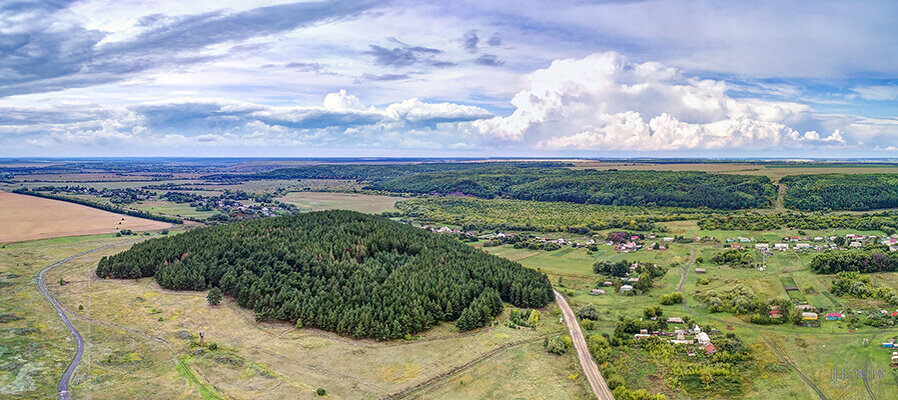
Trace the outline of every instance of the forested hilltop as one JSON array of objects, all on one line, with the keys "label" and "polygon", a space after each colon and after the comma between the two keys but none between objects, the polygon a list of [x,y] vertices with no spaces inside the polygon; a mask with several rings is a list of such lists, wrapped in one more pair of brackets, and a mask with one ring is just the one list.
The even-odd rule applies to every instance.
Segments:
[{"label": "forested hilltop", "polygon": [[780,182],[788,186],[784,203],[786,207],[802,210],[814,211],[819,210],[845,210],[864,211],[878,209],[898,207],[898,174],[879,174],[834,174],[796,175],[783,177]]},{"label": "forested hilltop", "polygon": [[500,168],[483,168],[463,171],[428,172],[377,182],[370,185],[370,189],[401,193],[425,194],[429,193],[466,195],[484,198],[503,197],[522,200],[549,201],[560,201],[573,203],[624,206],[701,207],[717,209],[739,209],[769,206],[775,193],[774,187],[768,177],[762,176],[723,174],[713,174],[691,171],[627,171],[573,170],[565,168],[534,168],[522,169]]},{"label": "forested hilltop", "polygon": [[136,244],[129,250],[100,260],[95,275],[104,278],[136,278],[153,276],[163,288],[178,290],[201,290],[214,287],[235,298],[240,305],[254,310],[258,319],[289,321],[359,338],[393,339],[423,331],[440,321],[454,321],[463,330],[485,325],[502,310],[502,300],[520,307],[544,307],[554,298],[546,275],[521,266],[517,263],[483,253],[456,240],[383,218],[349,211],[325,211],[263,219],[197,229],[176,236],[154,239]]}]

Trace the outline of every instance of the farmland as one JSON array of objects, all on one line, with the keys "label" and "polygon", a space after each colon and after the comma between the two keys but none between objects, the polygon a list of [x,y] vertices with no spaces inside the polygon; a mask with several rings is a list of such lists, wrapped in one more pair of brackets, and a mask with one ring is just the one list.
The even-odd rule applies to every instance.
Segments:
[{"label": "farmland", "polygon": [[170,224],[107,212],[75,204],[65,202],[9,193],[0,191],[0,227],[0,242],[6,242],[58,237],[118,232],[123,229],[138,231],[161,229],[169,226]]}]

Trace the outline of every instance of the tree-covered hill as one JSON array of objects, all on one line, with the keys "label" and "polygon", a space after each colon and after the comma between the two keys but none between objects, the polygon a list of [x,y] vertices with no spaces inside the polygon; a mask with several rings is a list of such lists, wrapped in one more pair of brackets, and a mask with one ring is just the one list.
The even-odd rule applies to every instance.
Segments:
[{"label": "tree-covered hill", "polygon": [[454,321],[463,330],[485,325],[502,310],[501,300],[522,307],[543,307],[552,300],[551,287],[545,275],[510,261],[483,253],[456,240],[383,218],[349,211],[326,211],[250,221],[197,229],[179,235],[149,240],[135,245],[129,250],[100,260],[95,274],[104,278],[136,278],[153,276],[162,287],[177,290],[201,290],[214,287],[235,298],[240,305],[254,310],[258,319],[290,321],[360,338],[392,339],[423,331],[440,321]]},{"label": "tree-covered hill", "polygon": [[878,209],[898,207],[898,174],[883,174],[829,174],[795,175],[783,177],[780,181],[788,187],[784,201],[784,205],[790,208],[813,211],[820,210],[845,210],[864,211]]},{"label": "tree-covered hill", "polygon": [[373,183],[370,189],[404,193],[424,194],[428,193],[449,194],[460,194],[484,198],[503,197],[522,200],[559,201],[574,203],[625,206],[705,207],[715,209],[737,209],[769,206],[774,195],[774,188],[768,177],[730,174],[714,174],[690,171],[625,171],[573,170],[565,168],[535,168],[523,169],[501,168],[484,168],[461,171],[426,172]]}]

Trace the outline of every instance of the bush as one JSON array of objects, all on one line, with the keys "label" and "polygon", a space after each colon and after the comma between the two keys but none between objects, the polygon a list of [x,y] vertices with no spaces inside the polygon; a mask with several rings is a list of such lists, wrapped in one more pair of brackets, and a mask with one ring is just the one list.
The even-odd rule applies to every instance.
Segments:
[{"label": "bush", "polygon": [[209,350],[213,351],[217,350],[218,346],[216,342],[211,342],[210,344],[209,342],[208,348]]},{"label": "bush", "polygon": [[589,319],[595,321],[600,319],[600,313],[596,306],[592,304],[588,304],[577,311],[577,316],[583,319]]},{"label": "bush", "polygon": [[595,321],[588,319],[582,319],[581,322],[581,327],[586,330],[591,330],[595,329]]},{"label": "bush", "polygon": [[570,337],[566,335],[563,339],[560,335],[545,339],[544,346],[548,352],[553,354],[560,355],[565,354],[571,346],[572,342]]},{"label": "bush", "polygon": [[316,394],[319,396],[325,396],[326,394],[326,390],[322,388],[319,388],[316,390]]},{"label": "bush", "polygon": [[683,303],[684,298],[682,292],[673,292],[668,294],[662,295],[660,299],[660,303],[664,305],[671,305]]}]

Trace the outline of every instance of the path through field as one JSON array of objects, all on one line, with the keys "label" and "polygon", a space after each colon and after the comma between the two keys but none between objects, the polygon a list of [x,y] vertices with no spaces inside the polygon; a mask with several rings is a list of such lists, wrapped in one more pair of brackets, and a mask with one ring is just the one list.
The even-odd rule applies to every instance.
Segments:
[{"label": "path through field", "polygon": [[562,312],[565,323],[568,327],[578,358],[586,376],[594,393],[599,400],[614,400],[614,397],[603,378],[596,364],[588,350],[587,344],[574,314],[564,297],[558,291],[554,291],[557,304]]}]

